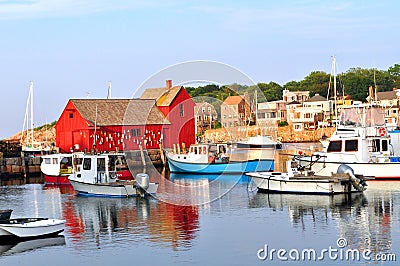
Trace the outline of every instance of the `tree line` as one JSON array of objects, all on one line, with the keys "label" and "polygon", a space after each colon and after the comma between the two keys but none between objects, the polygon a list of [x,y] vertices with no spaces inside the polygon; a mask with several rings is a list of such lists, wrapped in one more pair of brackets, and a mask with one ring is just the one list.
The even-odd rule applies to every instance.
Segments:
[{"label": "tree line", "polygon": [[[214,84],[196,87],[186,87],[187,92],[196,102],[205,101],[212,103],[216,107],[229,96],[241,94],[248,92],[251,98],[254,97],[254,93],[257,88],[264,94],[258,96],[258,102],[267,101],[282,100],[282,92],[285,88],[291,91],[310,91],[310,98],[316,94],[326,97],[329,95],[329,98],[333,97],[333,77],[329,74],[323,71],[313,71],[301,81],[290,81],[283,85],[277,83],[272,81],[268,83],[259,83],[251,86],[245,85],[235,84],[219,86]],[[338,74],[336,78],[337,95],[350,95],[353,100],[365,102],[368,95],[368,88],[371,86],[376,87],[378,92],[383,91],[388,91],[394,88],[400,88],[400,64],[395,64],[386,70],[366,69],[358,68],[351,68],[346,72]]]}]

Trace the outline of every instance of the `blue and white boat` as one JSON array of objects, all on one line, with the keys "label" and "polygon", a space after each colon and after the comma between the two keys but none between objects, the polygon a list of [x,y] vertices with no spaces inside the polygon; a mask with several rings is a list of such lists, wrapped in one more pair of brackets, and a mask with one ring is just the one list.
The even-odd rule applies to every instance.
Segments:
[{"label": "blue and white boat", "polygon": [[180,153],[166,152],[166,155],[170,171],[174,173],[184,173],[207,174],[219,174],[223,173],[228,174],[238,174],[257,171],[272,171],[274,168],[274,158],[253,159],[249,159],[245,153],[238,153],[229,150],[227,144],[195,144],[191,145],[188,153]]}]

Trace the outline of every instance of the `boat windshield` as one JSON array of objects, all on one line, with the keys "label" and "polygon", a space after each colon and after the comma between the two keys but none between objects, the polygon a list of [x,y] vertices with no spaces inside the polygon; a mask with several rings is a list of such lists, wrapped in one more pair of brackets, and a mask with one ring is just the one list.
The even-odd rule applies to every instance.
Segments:
[{"label": "boat windshield", "polygon": [[380,107],[375,107],[362,105],[360,106],[356,106],[348,108],[343,108],[341,111],[340,120],[340,124],[346,126],[370,127],[373,126],[383,126],[385,123],[385,114],[384,109]]}]

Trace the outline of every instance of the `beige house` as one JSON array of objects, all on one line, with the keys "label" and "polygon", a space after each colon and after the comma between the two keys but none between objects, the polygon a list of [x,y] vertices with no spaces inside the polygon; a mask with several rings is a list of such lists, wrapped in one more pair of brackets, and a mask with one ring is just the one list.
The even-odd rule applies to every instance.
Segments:
[{"label": "beige house", "polygon": [[214,128],[216,123],[218,119],[218,115],[217,112],[212,104],[205,102],[201,102],[203,103],[196,103],[195,107],[194,108],[195,122],[195,126],[196,134],[201,134],[205,132],[206,130]]},{"label": "beige house", "polygon": [[400,93],[400,89],[394,89],[391,91],[381,92],[377,92],[377,99],[379,103],[379,105],[383,107],[385,111],[385,122],[386,122],[388,126],[395,127],[397,126],[399,117],[399,105]]},{"label": "beige house", "polygon": [[287,116],[286,107],[287,103],[282,100],[278,100],[280,101],[275,101],[260,103],[257,104],[257,125],[261,126],[274,125],[282,121],[287,120]]},{"label": "beige house", "polygon": [[330,115],[332,111],[332,102],[318,94],[305,101],[302,104],[296,101],[288,104],[287,107],[288,119],[288,123],[291,124],[296,131],[300,131],[304,129],[313,129],[324,126],[328,126],[327,119]]},{"label": "beige house", "polygon": [[284,89],[282,95],[283,93],[283,101],[287,102],[288,103],[295,101],[302,103],[307,100],[309,99],[309,91],[296,91],[292,92],[287,89]]},{"label": "beige house", "polygon": [[232,128],[249,124],[251,117],[250,107],[249,103],[245,101],[244,97],[240,96],[229,96],[221,105],[221,122],[223,127],[228,128]]}]

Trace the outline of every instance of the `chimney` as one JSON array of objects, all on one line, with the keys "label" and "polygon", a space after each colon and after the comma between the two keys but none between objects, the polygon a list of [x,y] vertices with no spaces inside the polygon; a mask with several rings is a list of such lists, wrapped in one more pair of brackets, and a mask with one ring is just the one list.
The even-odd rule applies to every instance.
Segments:
[{"label": "chimney", "polygon": [[168,90],[172,88],[172,80],[166,80],[166,90]]}]

